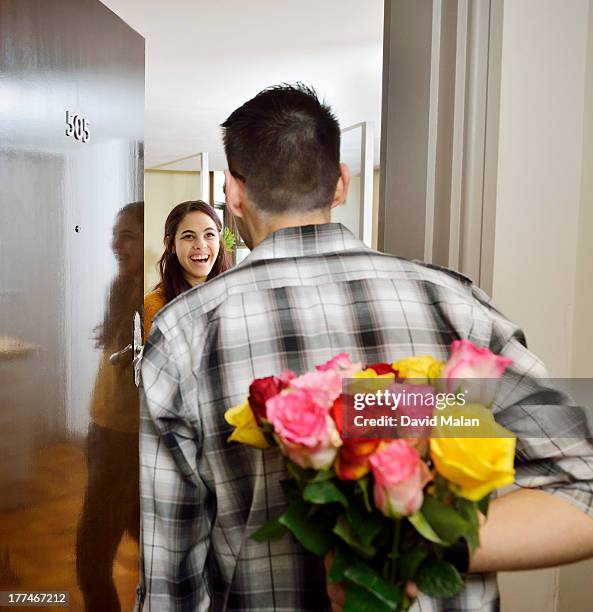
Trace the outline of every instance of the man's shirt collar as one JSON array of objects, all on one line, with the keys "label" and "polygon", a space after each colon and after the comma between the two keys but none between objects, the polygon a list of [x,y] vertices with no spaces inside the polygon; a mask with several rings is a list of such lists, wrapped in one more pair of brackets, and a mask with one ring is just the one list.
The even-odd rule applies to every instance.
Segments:
[{"label": "man's shirt collar", "polygon": [[266,259],[277,259],[291,257],[298,257],[350,250],[369,250],[365,245],[340,223],[320,224],[283,228],[274,232],[257,245],[244,261],[249,262]]}]

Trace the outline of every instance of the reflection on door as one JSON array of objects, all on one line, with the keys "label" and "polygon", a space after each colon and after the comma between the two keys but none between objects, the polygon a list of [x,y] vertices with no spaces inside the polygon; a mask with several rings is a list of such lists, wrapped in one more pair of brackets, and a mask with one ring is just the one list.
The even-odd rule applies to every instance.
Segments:
[{"label": "reflection on door", "polygon": [[138,403],[132,368],[132,320],[142,301],[143,250],[142,157],[144,90],[144,40],[97,0],[55,0],[49,4],[30,0],[0,0],[0,105],[0,457],[0,591],[67,591],[70,609],[108,612],[132,608],[138,576]]}]

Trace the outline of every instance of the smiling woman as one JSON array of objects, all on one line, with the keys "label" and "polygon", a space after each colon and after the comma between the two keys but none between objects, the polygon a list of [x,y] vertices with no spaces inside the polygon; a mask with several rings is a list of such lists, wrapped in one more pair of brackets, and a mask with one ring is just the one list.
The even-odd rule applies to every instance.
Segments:
[{"label": "smiling woman", "polygon": [[212,268],[220,250],[220,237],[219,232],[214,222],[206,213],[195,211],[186,215],[178,226],[174,241],[174,251],[183,270],[183,275],[185,279],[192,287],[205,281]]},{"label": "smiling woman", "polygon": [[144,299],[144,337],[147,338],[154,315],[167,303],[185,291],[226,271],[231,265],[229,256],[221,239],[222,224],[213,207],[200,200],[180,203],[170,212],[165,222],[164,251],[158,263],[158,270],[161,279],[153,291],[147,294]]}]

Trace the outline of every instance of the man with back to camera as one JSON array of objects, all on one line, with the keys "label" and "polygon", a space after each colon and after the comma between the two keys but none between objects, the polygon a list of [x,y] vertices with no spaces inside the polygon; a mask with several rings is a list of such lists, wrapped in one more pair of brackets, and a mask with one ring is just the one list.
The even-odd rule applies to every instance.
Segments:
[{"label": "man with back to camera", "polygon": [[[339,162],[340,130],[332,111],[308,87],[283,85],[265,90],[232,113],[222,126],[229,170],[225,172],[226,202],[251,253],[239,266],[171,302],[155,318],[142,363],[141,419],[142,585],[139,596],[146,611],[185,610],[315,610],[340,609],[344,591],[337,585],[329,585],[330,601],[322,563],[289,537],[258,544],[248,536],[286,507],[279,481],[286,477],[283,458],[277,450],[262,451],[226,441],[232,429],[223,418],[225,410],[243,400],[253,379],[290,369],[299,374],[343,351],[362,363],[393,361],[415,354],[430,354],[446,360],[451,342],[462,337],[514,360],[508,374],[537,386],[535,379],[546,375],[540,361],[525,348],[521,330],[494,309],[486,295],[460,274],[372,251],[340,224],[330,224],[330,209],[345,200],[349,181],[348,168]],[[500,407],[496,420],[517,433],[516,480],[522,489],[494,500],[481,534],[482,546],[470,556],[466,590],[450,600],[433,600],[420,593],[421,610],[497,610],[499,603],[494,571],[552,566],[593,556],[593,433],[585,432],[580,440],[551,440],[554,434],[570,426],[566,412],[555,410],[555,421],[537,427],[537,441],[531,412],[536,408],[526,400],[519,410],[515,405]],[[537,404],[565,401],[557,392],[540,391]]]}]

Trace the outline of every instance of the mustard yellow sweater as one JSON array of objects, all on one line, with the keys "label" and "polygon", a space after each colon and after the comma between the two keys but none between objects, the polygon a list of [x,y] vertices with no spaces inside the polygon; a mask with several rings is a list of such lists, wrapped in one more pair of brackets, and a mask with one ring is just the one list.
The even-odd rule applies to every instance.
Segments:
[{"label": "mustard yellow sweater", "polygon": [[152,323],[153,317],[159,310],[165,306],[166,300],[164,295],[161,289],[156,289],[144,295],[144,342],[146,342]]}]

